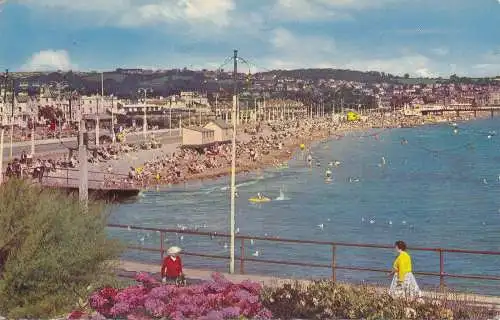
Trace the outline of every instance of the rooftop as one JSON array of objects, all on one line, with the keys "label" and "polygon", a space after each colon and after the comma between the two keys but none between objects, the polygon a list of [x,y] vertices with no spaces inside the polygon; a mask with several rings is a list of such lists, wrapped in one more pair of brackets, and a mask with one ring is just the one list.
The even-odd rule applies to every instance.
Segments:
[{"label": "rooftop", "polygon": [[231,129],[231,125],[222,120],[218,119],[216,120],[211,120],[209,123],[209,124],[212,123],[216,125],[222,129]]},{"label": "rooftop", "polygon": [[184,129],[193,130],[191,131],[206,132],[213,132],[213,130],[201,127],[193,126],[191,127],[184,128]]}]

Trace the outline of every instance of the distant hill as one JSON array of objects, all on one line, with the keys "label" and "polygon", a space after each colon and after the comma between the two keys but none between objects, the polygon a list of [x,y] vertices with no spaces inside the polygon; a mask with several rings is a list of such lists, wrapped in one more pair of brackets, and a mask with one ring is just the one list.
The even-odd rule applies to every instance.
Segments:
[{"label": "distant hill", "polygon": [[330,79],[368,83],[375,83],[386,82],[397,79],[397,77],[391,74],[382,72],[372,71],[367,72],[351,70],[335,69],[324,68],[320,69],[316,68],[317,69],[306,69],[284,70],[275,70],[263,73],[263,75],[278,75],[282,77],[298,78],[306,80],[311,80],[316,81],[320,79]]},{"label": "distant hill", "polygon": [[[132,97],[136,95],[139,88],[152,88],[156,94],[166,96],[183,91],[200,91],[212,93],[222,90],[232,93],[232,79],[225,74],[217,74],[217,72],[201,71],[193,71],[185,69],[166,70],[157,72],[138,69],[119,69],[114,71],[104,73],[104,88],[106,94],[113,94],[119,97]],[[460,77],[453,75],[448,79],[431,79],[400,77],[388,73],[372,71],[367,72],[337,69],[317,69],[275,70],[256,74],[252,78],[258,79],[263,77],[275,80],[267,81],[267,85],[273,86],[279,79],[290,78],[317,81],[321,79],[331,79],[358,82],[371,84],[384,82],[388,83],[415,84],[419,83],[430,84],[438,82],[469,83],[476,83],[495,82],[491,79],[475,79]],[[71,90],[76,90],[82,94],[95,94],[101,92],[101,74],[96,72],[73,72],[32,73],[13,73],[18,80],[17,86],[30,87],[29,92],[36,92],[36,85],[46,84],[52,82],[67,82]],[[246,75],[240,74],[242,87],[247,85],[244,81]]]},{"label": "distant hill", "polygon": [[[185,70],[170,70],[158,72],[129,72],[125,69],[104,73],[104,86],[106,94],[114,94],[118,96],[134,96],[139,88],[144,87],[152,88],[156,93],[164,96],[181,91],[195,90],[212,93],[221,89],[231,90],[232,80],[221,77],[216,81],[213,77],[207,77],[204,72]],[[306,80],[333,79],[339,80],[372,83],[394,81],[395,77],[389,74],[376,72],[366,72],[346,70],[326,69],[298,69],[296,70],[277,70],[253,75],[256,77],[274,75],[276,80],[282,78],[293,78]],[[101,74],[94,72],[54,72],[50,73],[15,73],[16,77],[26,84],[44,84],[52,82],[67,82],[72,90],[77,90],[83,94],[93,94],[101,91]],[[245,75],[241,73],[240,78],[243,82]]]}]

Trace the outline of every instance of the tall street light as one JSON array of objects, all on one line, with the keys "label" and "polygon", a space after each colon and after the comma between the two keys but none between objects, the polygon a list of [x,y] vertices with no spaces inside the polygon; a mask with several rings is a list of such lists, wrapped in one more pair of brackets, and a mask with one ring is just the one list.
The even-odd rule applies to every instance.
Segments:
[{"label": "tall street light", "polygon": [[35,153],[35,128],[36,118],[35,111],[33,108],[33,104],[31,107],[31,115],[32,113],[31,120],[31,156],[34,157]]},{"label": "tall street light", "polygon": [[[96,115],[95,133],[96,137],[95,136],[96,142],[96,146],[99,146],[100,132],[100,123],[99,110]],[[101,72],[101,95],[100,100],[101,108],[104,109],[104,72]]]},{"label": "tall street light", "polygon": [[235,258],[235,184],[236,162],[236,129],[237,123],[236,119],[237,115],[238,99],[238,81],[237,77],[238,55],[238,51],[234,49],[233,61],[234,59],[234,66],[233,75],[234,87],[232,120],[233,124],[232,145],[231,177],[231,192],[230,215],[230,258],[229,273],[232,274],[234,273]]},{"label": "tall street light", "polygon": [[115,129],[114,124],[114,96],[112,93],[111,98],[111,129],[112,139],[112,143],[115,143],[116,141]]},{"label": "tall street light", "polygon": [[172,134],[172,100],[170,100],[169,103],[169,136],[173,135]]},{"label": "tall street light", "polygon": [[[6,70],[6,72],[4,76],[4,87],[3,85],[4,94],[2,102],[2,110],[0,128],[0,186],[3,182],[3,165],[4,147],[4,143],[5,121],[5,116],[6,98],[7,84],[7,80],[8,70]],[[3,90],[0,90],[0,94],[1,92]]]},{"label": "tall street light", "polygon": [[15,96],[16,91],[15,88],[15,81],[16,80],[12,79],[12,90],[11,95],[12,93],[11,106],[11,110],[10,129],[10,158],[12,161],[13,155],[13,139],[14,123],[14,119],[15,99],[16,99]]},{"label": "tall street light", "polygon": [[147,115],[146,110],[147,106],[146,102],[147,96],[148,91],[150,94],[153,90],[150,88],[139,88],[138,91],[139,94],[143,93],[144,94],[143,107],[143,134],[144,140],[146,140],[147,134]]}]

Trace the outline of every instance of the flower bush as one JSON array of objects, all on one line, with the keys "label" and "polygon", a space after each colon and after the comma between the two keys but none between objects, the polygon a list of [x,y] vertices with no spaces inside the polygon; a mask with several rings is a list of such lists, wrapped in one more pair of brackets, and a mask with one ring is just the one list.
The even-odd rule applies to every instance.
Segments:
[{"label": "flower bush", "polygon": [[372,287],[347,285],[335,283],[328,281],[318,281],[307,285],[296,282],[275,287],[269,287],[262,290],[261,295],[261,300],[264,306],[268,308],[277,319],[294,319],[298,318],[311,319],[416,319],[456,320],[461,319],[491,319],[495,317],[495,312],[484,307],[474,306],[464,300],[454,298],[438,296],[428,300],[420,299],[411,300],[407,299],[396,299]]},{"label": "flower bush", "polygon": [[168,284],[164,285],[147,273],[138,273],[136,277],[137,285],[118,290],[110,287],[103,288],[93,293],[89,299],[89,306],[97,312],[99,316],[110,318],[147,319],[165,318],[174,319],[205,319],[209,320],[246,318],[251,319],[270,319],[272,315],[268,309],[264,308],[260,300],[260,295],[262,288],[258,283],[247,281],[237,284],[232,283],[219,274],[214,272],[211,280],[199,284],[182,287]]}]

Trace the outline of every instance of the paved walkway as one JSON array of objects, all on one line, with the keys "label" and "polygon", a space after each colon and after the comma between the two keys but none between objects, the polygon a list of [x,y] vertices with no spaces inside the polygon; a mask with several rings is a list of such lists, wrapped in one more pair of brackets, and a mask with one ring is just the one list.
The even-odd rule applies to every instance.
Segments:
[{"label": "paved walkway", "polygon": [[[266,286],[272,286],[299,281],[304,284],[310,283],[310,280],[300,279],[287,279],[268,276],[256,275],[247,275],[222,273],[226,278],[234,283],[239,283],[245,280],[249,280],[260,283]],[[454,294],[448,299],[466,300],[474,304],[493,306],[500,311],[500,297],[494,296],[487,296],[467,294]],[[133,261],[122,261],[124,260],[118,262],[118,269],[127,272],[137,272],[142,271],[150,273],[160,273],[160,265],[142,263]],[[184,273],[190,278],[204,280],[209,280],[214,270],[204,270],[184,268]],[[442,293],[432,292],[423,292],[424,297],[435,298],[443,295]],[[382,291],[388,289],[381,287],[376,288]]]}]

